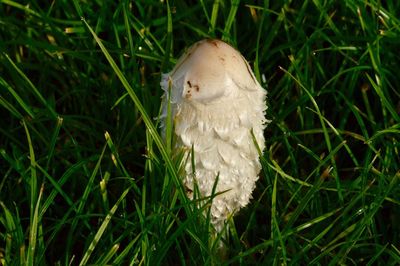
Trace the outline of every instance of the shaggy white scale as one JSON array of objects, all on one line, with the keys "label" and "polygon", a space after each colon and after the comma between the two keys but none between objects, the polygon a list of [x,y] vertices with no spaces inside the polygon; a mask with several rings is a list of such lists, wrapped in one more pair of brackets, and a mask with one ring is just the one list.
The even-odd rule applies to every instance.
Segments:
[{"label": "shaggy white scale", "polygon": [[226,191],[214,198],[211,207],[211,220],[217,232],[222,229],[227,218],[249,203],[261,168],[258,151],[254,143],[251,129],[262,152],[265,146],[263,132],[267,122],[265,118],[266,102],[266,92],[257,81],[248,63],[239,52],[224,42],[217,40],[203,40],[194,44],[181,57],[172,71],[162,75],[161,87],[164,91],[163,102],[162,127],[165,127],[167,115],[167,102],[170,98],[170,103],[174,132],[177,138],[175,149],[183,148],[189,156],[193,145],[194,153],[194,161],[191,157],[184,163],[185,174],[183,182],[187,189],[187,194],[191,198],[196,183],[202,197],[207,197],[211,195],[217,177],[216,193]]}]

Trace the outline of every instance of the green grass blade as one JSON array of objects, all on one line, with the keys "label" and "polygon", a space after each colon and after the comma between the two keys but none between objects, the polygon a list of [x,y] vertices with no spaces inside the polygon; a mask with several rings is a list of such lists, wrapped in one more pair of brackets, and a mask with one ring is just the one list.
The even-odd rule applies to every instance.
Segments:
[{"label": "green grass blade", "polygon": [[29,245],[27,255],[27,265],[36,265],[35,262],[36,248],[38,239],[38,229],[41,225],[41,221],[39,218],[39,208],[41,199],[43,194],[44,186],[42,185],[37,199],[35,208],[30,225],[29,241]]},{"label": "green grass blade", "polygon": [[225,23],[225,27],[224,27],[222,40],[227,41],[230,39],[230,31],[236,16],[237,11],[240,3],[240,0],[232,0],[231,3],[231,7],[229,12],[228,17]]},{"label": "green grass blade", "polygon": [[17,102],[31,118],[34,118],[35,116],[33,112],[26,102],[25,103],[21,97],[18,94],[4,79],[0,77],[0,85],[7,89],[13,96]]},{"label": "green grass blade", "polygon": [[[72,200],[67,194],[61,187],[58,182],[43,169],[39,164],[35,164],[35,166],[50,182],[54,188],[65,200],[68,204],[68,205],[72,206],[74,205]],[[44,213],[47,209],[50,206],[47,204],[51,204],[51,202],[47,201],[43,204],[40,215],[38,216],[43,217]],[[54,199],[54,197],[50,197],[53,199]]]},{"label": "green grass blade", "polygon": [[37,98],[47,109],[50,113],[51,115],[54,119],[57,118],[57,114],[55,111],[49,104],[45,99],[40,92],[36,87],[30,80],[18,67],[7,54],[3,54],[14,69],[28,85],[32,91],[33,93]]},{"label": "green grass blade", "polygon": [[165,51],[164,58],[161,69],[164,72],[166,72],[169,66],[170,58],[172,50],[173,38],[173,29],[172,16],[169,2],[168,0],[166,1],[167,5],[167,30],[166,43],[166,47]]},{"label": "green grass blade", "polygon": [[389,111],[389,112],[398,124],[399,122],[400,124],[400,117],[398,113],[394,108],[392,103],[391,102],[384,94],[384,93],[379,85],[374,81],[373,80],[370,75],[366,74],[366,76],[377,94],[382,102],[383,107]]},{"label": "green grass blade", "polygon": [[68,236],[67,243],[67,254],[66,259],[70,258],[69,257],[68,251],[69,253],[71,247],[74,243],[72,241],[73,236],[80,219],[79,220],[79,215],[82,214],[83,210],[85,206],[88,202],[88,199],[89,195],[93,189],[93,186],[94,180],[100,168],[101,162],[103,158],[105,150],[107,146],[108,145],[104,145],[103,149],[97,162],[90,176],[87,184],[78,205],[76,215],[73,220],[71,226],[70,232]]},{"label": "green grass blade", "polygon": [[51,160],[53,159],[54,154],[57,141],[57,140],[59,136],[60,130],[62,126],[63,122],[63,118],[61,117],[57,117],[56,127],[55,128],[50,142],[46,167],[45,169],[49,170]]},{"label": "green grass blade", "polygon": [[23,119],[23,115],[10,103],[1,96],[0,97],[0,105],[2,106],[6,109],[15,117],[20,120]]},{"label": "green grass blade", "polygon": [[107,59],[111,66],[115,72],[134,103],[141,114],[144,122],[155,143],[160,151],[163,158],[166,164],[167,169],[169,173],[172,177],[174,182],[177,187],[180,194],[180,197],[183,201],[186,197],[176,170],[171,160],[169,155],[166,150],[162,140],[155,127],[153,123],[139,99],[127,80],[126,79],[107,50],[104,46],[99,38],[90,27],[84,19],[83,21],[85,25],[86,25],[100,47],[103,53]]},{"label": "green grass blade", "polygon": [[212,9],[210,23],[209,27],[209,31],[210,35],[215,36],[215,32],[216,24],[218,16],[218,12],[221,0],[214,0],[213,6]]},{"label": "green grass blade", "polygon": [[129,243],[121,253],[114,259],[113,263],[117,265],[118,265],[124,261],[128,256],[129,253],[134,246],[140,238],[141,236],[142,238],[142,232],[141,232],[132,240]]},{"label": "green grass blade", "polygon": [[[280,69],[290,76],[301,88],[305,91],[313,105],[318,115],[323,132],[324,137],[327,147],[328,151],[331,152],[332,148],[332,146],[330,138],[327,131],[324,119],[317,102],[309,90],[305,87],[300,80],[294,77],[291,73],[286,70],[282,68]],[[334,159],[331,160],[331,161],[333,168],[333,174],[335,178],[336,182],[338,196],[340,201],[343,202],[343,193],[341,188],[341,184],[336,168],[336,163]]]},{"label": "green grass blade", "polygon": [[116,244],[112,246],[110,250],[95,263],[97,265],[107,265],[111,259],[112,259],[119,249],[120,245],[118,244]]},{"label": "green grass blade", "polygon": [[29,148],[30,166],[30,172],[31,174],[29,182],[30,182],[30,214],[31,220],[32,222],[35,211],[35,207],[37,204],[37,199],[38,191],[37,184],[38,182],[37,177],[36,164],[35,153],[30,133],[26,124],[25,120],[21,120],[24,127],[28,143]]},{"label": "green grass blade", "polygon": [[[109,133],[106,131],[104,135],[105,135],[105,137],[107,145],[111,151],[112,155],[111,157],[114,164],[125,176],[131,178],[129,179],[134,180],[124,166],[120,159],[120,157],[116,147],[115,146]],[[136,183],[132,182],[131,183],[131,184],[133,187],[136,193],[138,193],[140,196],[141,192],[140,190],[137,186]]]},{"label": "green grass blade", "polygon": [[[282,258],[278,257],[278,261],[282,263],[283,265],[287,265],[287,252],[285,246],[284,240],[282,236],[277,217],[276,205],[277,191],[277,183],[278,175],[275,175],[272,197],[271,207],[271,237],[274,241],[279,243],[280,249],[282,254]],[[275,253],[279,256],[281,252],[277,252]],[[279,250],[277,246],[276,245],[275,250]]]},{"label": "green grass blade", "polygon": [[[46,211],[54,202],[55,197],[59,194],[63,195],[63,196],[67,201],[68,202],[72,202],[72,199],[69,198],[66,191],[62,189],[62,186],[70,180],[73,176],[75,174],[80,171],[82,171],[83,165],[87,164],[89,162],[86,160],[82,160],[77,163],[73,165],[65,171],[58,181],[55,180],[52,176],[45,174],[46,172],[41,168],[38,169],[43,172],[53,186],[53,188],[49,194],[49,195],[43,204],[41,210],[40,217],[44,217],[43,216]],[[70,206],[74,206],[73,208],[77,213],[77,208],[75,207],[76,203]],[[88,223],[87,226],[89,227]]]},{"label": "green grass blade", "polygon": [[[18,249],[23,249],[25,240],[24,235],[22,231],[21,222],[17,220],[19,215],[14,215],[5,205],[1,200],[0,205],[4,211],[0,215],[0,222],[5,230],[4,235],[6,238],[4,250],[5,256],[5,262],[11,264],[18,259],[18,253],[14,247],[18,247]],[[26,257],[22,254],[19,259],[21,265],[26,261]]]},{"label": "green grass blade", "polygon": [[29,5],[23,5],[14,1],[6,0],[1,0],[0,2],[7,5],[20,9],[29,14],[34,15],[39,17],[40,15],[40,14],[36,12],[29,7]]},{"label": "green grass blade", "polygon": [[113,216],[122,200],[126,197],[127,193],[130,191],[130,187],[124,191],[120,197],[111,209],[110,211],[105,218],[97,232],[94,237],[90,245],[84,254],[82,259],[79,264],[80,265],[86,265],[94,250],[97,244],[100,240],[103,234],[107,228]]}]

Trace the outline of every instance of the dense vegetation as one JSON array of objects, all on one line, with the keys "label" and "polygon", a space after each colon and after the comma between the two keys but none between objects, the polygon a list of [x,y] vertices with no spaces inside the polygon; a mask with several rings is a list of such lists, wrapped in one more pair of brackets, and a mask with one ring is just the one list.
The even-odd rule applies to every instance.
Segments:
[{"label": "dense vegetation", "polygon": [[[400,55],[400,2],[372,0],[254,1],[247,0],[183,1],[136,0],[132,1],[27,1],[0,0],[0,265],[74,265],[78,264],[203,265],[215,264],[302,265],[400,265],[400,79],[399,75]],[[267,118],[272,120],[265,133],[267,144],[262,159],[263,169],[251,203],[230,222],[227,254],[221,259],[216,238],[209,233],[209,223],[201,218],[202,209],[186,199],[180,185],[176,159],[160,137],[156,119],[159,113],[161,91],[159,85],[161,73],[169,71],[185,47],[203,38],[221,38],[240,50],[249,61],[262,85],[268,92]]]}]

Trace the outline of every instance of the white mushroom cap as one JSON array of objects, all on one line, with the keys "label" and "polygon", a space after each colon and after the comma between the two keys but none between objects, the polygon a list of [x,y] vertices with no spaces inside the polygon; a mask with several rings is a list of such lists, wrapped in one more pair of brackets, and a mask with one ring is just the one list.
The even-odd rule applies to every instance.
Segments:
[{"label": "white mushroom cap", "polygon": [[184,55],[180,58],[175,67],[168,75],[173,78],[174,86],[181,88],[183,90],[176,90],[177,95],[173,95],[173,99],[185,98],[195,100],[201,102],[206,102],[210,100],[214,100],[230,92],[227,82],[230,76],[239,87],[250,90],[254,90],[254,88],[259,86],[248,64],[239,52],[229,45],[224,42],[217,40],[212,40],[208,39],[196,43],[187,50]]}]

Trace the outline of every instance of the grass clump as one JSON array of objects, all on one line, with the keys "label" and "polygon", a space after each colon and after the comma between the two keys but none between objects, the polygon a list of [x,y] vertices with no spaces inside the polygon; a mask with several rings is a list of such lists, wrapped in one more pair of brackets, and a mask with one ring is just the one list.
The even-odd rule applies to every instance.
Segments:
[{"label": "grass clump", "polygon": [[[0,0],[0,17],[0,264],[61,265],[79,264],[202,265],[338,264],[395,265],[400,263],[400,91],[400,80],[397,73],[400,60],[397,50],[400,43],[400,26],[398,1],[262,1],[100,1],[95,2],[67,1],[22,1]],[[263,170],[251,204],[231,221],[227,257],[221,261],[207,221],[202,221],[203,209],[187,200],[180,185],[178,163],[160,137],[155,118],[159,113],[161,91],[159,87],[160,73],[170,70],[183,48],[203,38],[221,38],[239,49],[251,63],[257,77],[268,91],[268,118],[273,120],[266,130],[267,147],[262,158]]]}]

